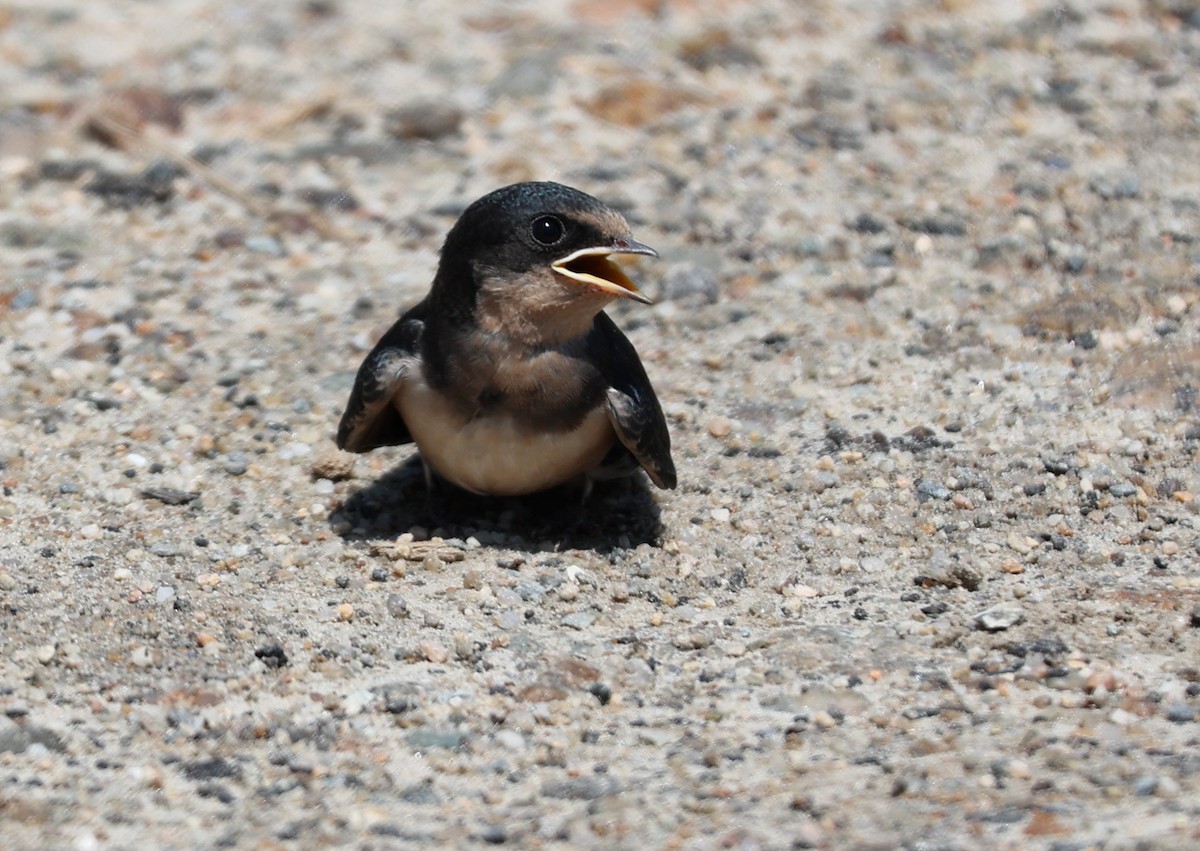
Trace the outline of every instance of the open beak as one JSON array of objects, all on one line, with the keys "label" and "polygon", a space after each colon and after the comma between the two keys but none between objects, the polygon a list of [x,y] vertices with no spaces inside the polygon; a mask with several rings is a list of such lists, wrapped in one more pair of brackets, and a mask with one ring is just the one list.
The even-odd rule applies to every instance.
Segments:
[{"label": "open beak", "polygon": [[578,283],[616,297],[627,298],[646,304],[653,304],[652,300],[642,293],[616,262],[610,259],[610,255],[617,254],[659,256],[654,249],[629,239],[615,240],[611,245],[580,249],[550,264],[555,272]]}]

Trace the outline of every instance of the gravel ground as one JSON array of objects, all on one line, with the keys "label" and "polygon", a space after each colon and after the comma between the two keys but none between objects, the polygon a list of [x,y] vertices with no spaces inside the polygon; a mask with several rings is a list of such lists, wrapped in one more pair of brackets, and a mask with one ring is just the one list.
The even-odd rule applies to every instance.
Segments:
[{"label": "gravel ground", "polygon": [[[618,0],[470,3],[323,0],[235,5],[211,0],[0,3],[0,835],[6,848],[602,847],[607,848],[1178,848],[1200,844],[1200,170],[1200,7],[1192,0],[1057,3]],[[558,495],[522,500],[453,499],[446,527],[429,528],[421,472],[407,449],[338,456],[330,438],[363,351],[430,282],[440,241],[461,207],[494,187],[532,177],[573,184],[627,211],[636,235],[662,252],[634,273],[659,303],[611,311],[641,351],[671,423],[681,484],[673,493],[613,485],[597,492],[581,517]]]}]

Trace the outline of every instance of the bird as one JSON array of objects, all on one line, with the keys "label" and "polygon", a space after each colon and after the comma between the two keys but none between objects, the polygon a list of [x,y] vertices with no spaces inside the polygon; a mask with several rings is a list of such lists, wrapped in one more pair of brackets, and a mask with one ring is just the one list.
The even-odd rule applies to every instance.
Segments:
[{"label": "bird", "polygon": [[641,468],[658,488],[673,489],[678,484],[668,427],[660,403],[635,348],[603,309],[617,300],[652,303],[611,257],[623,255],[659,256],[653,249],[635,240],[625,218],[595,197],[557,182],[521,182],[494,190],[468,206],[445,237],[430,291],[384,334],[360,366],[336,436],[337,448],[356,453],[415,442],[430,490],[437,478],[474,494],[501,497],[529,495],[578,480],[586,499],[595,481],[632,476]]}]

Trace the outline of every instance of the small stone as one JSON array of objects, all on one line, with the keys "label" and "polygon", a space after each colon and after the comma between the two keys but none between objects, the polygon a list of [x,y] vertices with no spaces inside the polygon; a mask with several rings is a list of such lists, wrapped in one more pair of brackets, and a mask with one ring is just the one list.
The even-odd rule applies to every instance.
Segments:
[{"label": "small stone", "polygon": [[580,590],[580,586],[573,582],[568,582],[560,586],[557,592],[559,599],[569,602],[574,600],[579,596]]},{"label": "small stone", "polygon": [[1190,723],[1196,720],[1197,714],[1195,708],[1186,704],[1172,704],[1167,710],[1165,714],[1166,720],[1176,723]]},{"label": "small stone", "polygon": [[387,597],[385,605],[388,612],[392,617],[399,618],[407,618],[410,614],[409,606],[407,600],[402,596],[398,594],[392,594]]},{"label": "small stone", "polygon": [[337,451],[331,451],[319,455],[313,462],[310,468],[310,474],[315,479],[324,479],[335,482],[352,478],[357,456],[350,453]]},{"label": "small stone", "polygon": [[37,661],[43,664],[48,664],[54,658],[57,649],[55,643],[41,645],[35,649],[35,657]]},{"label": "small stone", "polygon": [[595,622],[598,617],[598,613],[588,610],[568,614],[561,621],[562,625],[573,629],[580,630],[588,628]]},{"label": "small stone", "polygon": [[720,439],[727,437],[732,433],[733,427],[732,421],[728,418],[719,416],[712,419],[708,425],[708,432],[712,437]]},{"label": "small stone", "polygon": [[245,238],[244,247],[251,251],[277,257],[282,257],[286,253],[283,247],[278,240],[271,236],[267,235],[256,235]]},{"label": "small stone", "polygon": [[387,113],[384,118],[384,130],[390,135],[399,139],[413,139],[434,140],[457,133],[464,117],[462,110],[453,105],[440,100],[426,100],[404,105]]},{"label": "small stone", "polygon": [[929,499],[933,499],[941,501],[945,501],[950,499],[952,495],[950,489],[940,483],[923,480],[918,484],[916,489],[918,497],[918,502],[923,502]]},{"label": "small stone", "polygon": [[1022,608],[1016,604],[1006,603],[1001,603],[975,615],[974,621],[982,629],[993,632],[1006,630],[1021,623],[1024,619],[1024,614]]},{"label": "small stone", "polygon": [[351,621],[355,616],[355,610],[353,606],[343,602],[336,607],[336,613],[339,620],[345,622]]},{"label": "small stone", "polygon": [[418,650],[421,656],[428,661],[435,664],[440,664],[446,662],[449,657],[449,651],[441,645],[435,642],[423,642],[418,645]]},{"label": "small stone", "polygon": [[516,752],[525,750],[527,746],[524,736],[515,730],[501,729],[494,736],[495,742],[508,750]]},{"label": "small stone", "polygon": [[462,584],[464,589],[473,590],[477,590],[483,588],[483,583],[482,572],[477,569],[466,570],[463,576]]},{"label": "small stone", "polygon": [[1037,544],[1035,540],[1014,530],[1006,537],[1006,543],[1009,548],[1023,555],[1031,552]]},{"label": "small stone", "polygon": [[676,636],[673,640],[673,645],[678,649],[688,651],[702,649],[710,645],[712,640],[710,636],[698,630],[693,630]]},{"label": "small stone", "polygon": [[728,523],[731,518],[731,512],[729,508],[720,507],[711,510],[710,515],[713,520],[719,523]]},{"label": "small stone", "polygon": [[516,584],[515,591],[523,602],[536,602],[540,600],[545,596],[547,589],[540,583],[530,580],[522,580]]}]

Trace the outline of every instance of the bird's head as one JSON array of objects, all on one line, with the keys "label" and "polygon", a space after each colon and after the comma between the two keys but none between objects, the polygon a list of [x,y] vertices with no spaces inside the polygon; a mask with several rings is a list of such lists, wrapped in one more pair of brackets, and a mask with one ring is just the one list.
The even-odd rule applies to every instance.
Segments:
[{"label": "bird's head", "polygon": [[541,336],[546,342],[583,334],[598,311],[616,299],[628,299],[648,304],[652,303],[613,259],[612,255],[657,255],[654,250],[634,240],[625,218],[592,196],[553,182],[518,183],[492,192],[469,206],[449,233],[443,247],[435,293],[441,290],[472,305],[482,325],[493,324],[511,332],[523,328],[523,336]]}]

